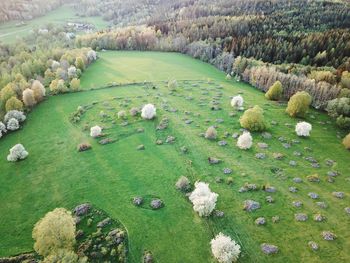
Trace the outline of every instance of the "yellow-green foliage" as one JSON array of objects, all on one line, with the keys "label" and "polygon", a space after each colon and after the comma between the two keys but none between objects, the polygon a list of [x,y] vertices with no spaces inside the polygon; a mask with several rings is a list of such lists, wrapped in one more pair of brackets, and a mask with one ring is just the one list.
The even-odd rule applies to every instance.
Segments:
[{"label": "yellow-green foliage", "polygon": [[341,83],[344,88],[350,89],[350,72],[346,71],[345,70],[342,74],[341,79]]},{"label": "yellow-green foliage", "polygon": [[344,145],[346,149],[350,150],[350,132],[343,140],[343,145]]},{"label": "yellow-green foliage", "polygon": [[75,63],[76,68],[81,69],[79,70],[84,71],[85,69],[85,65],[84,61],[82,57],[77,57]]},{"label": "yellow-green foliage", "polygon": [[288,105],[286,111],[291,117],[304,117],[309,108],[310,105],[312,100],[311,96],[305,91],[300,91],[302,92],[298,92],[291,97],[288,103]]},{"label": "yellow-green foliage", "polygon": [[87,262],[87,258],[86,257],[82,258],[79,258],[77,254],[73,251],[61,249],[54,254],[48,256],[43,260],[39,262],[42,263],[54,263],[52,262],[59,263],[83,263]]},{"label": "yellow-green foliage", "polygon": [[75,222],[70,212],[63,208],[56,208],[56,209],[48,213],[41,219],[35,224],[32,234],[33,239],[35,240],[34,247],[35,251],[40,255],[45,257],[49,255],[54,255],[60,251],[58,250],[64,249],[72,252],[75,242]]},{"label": "yellow-green foliage", "polygon": [[23,105],[22,101],[21,101],[14,96],[7,100],[5,107],[6,111],[7,112],[12,110],[16,110],[23,111]]},{"label": "yellow-green foliage", "polygon": [[53,93],[51,94],[57,94],[67,92],[68,90],[65,84],[64,80],[60,79],[54,79],[51,83],[49,87],[51,92]]},{"label": "yellow-green foliage", "polygon": [[283,84],[279,81],[276,81],[269,89],[265,94],[265,97],[269,100],[277,100],[281,99],[283,90],[282,85]]},{"label": "yellow-green foliage", "polygon": [[240,123],[242,127],[251,131],[262,131],[266,129],[267,125],[264,119],[263,112],[262,108],[256,105],[253,108],[246,110],[240,119]]},{"label": "yellow-green foliage", "polygon": [[73,78],[70,83],[70,89],[73,91],[78,91],[80,88],[80,80],[76,78]]}]

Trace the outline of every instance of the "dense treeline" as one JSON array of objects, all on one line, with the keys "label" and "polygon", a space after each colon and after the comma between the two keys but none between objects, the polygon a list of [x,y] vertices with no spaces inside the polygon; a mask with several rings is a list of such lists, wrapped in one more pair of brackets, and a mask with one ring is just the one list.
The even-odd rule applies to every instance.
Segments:
[{"label": "dense treeline", "polygon": [[0,23],[2,22],[14,20],[29,20],[34,18],[45,14],[50,11],[55,9],[61,5],[66,1],[64,0],[52,0],[48,1],[42,0],[33,0],[29,1],[21,0],[13,0],[9,1],[1,1],[0,12]]},{"label": "dense treeline", "polygon": [[42,90],[45,95],[45,87],[53,94],[79,90],[80,86],[79,78],[86,67],[96,59],[96,52],[88,48],[78,49],[74,48],[74,40],[69,38],[62,28],[51,28],[48,32],[42,33],[38,29],[27,39],[27,43],[23,42],[19,42],[15,45],[0,45],[0,120],[8,112],[14,110],[22,111],[25,109],[29,109],[42,100],[42,95],[38,100],[30,90]]}]

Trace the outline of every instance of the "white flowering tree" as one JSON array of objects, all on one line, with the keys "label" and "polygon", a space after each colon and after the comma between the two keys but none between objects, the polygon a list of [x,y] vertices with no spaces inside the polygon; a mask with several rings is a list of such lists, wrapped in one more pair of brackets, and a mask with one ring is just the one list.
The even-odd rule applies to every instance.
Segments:
[{"label": "white flowering tree", "polygon": [[11,148],[10,151],[9,155],[7,156],[7,160],[11,162],[15,162],[19,160],[23,160],[24,159],[29,155],[22,144],[17,144]]},{"label": "white flowering tree", "polygon": [[96,125],[96,126],[91,127],[90,132],[90,136],[95,138],[101,136],[102,132],[102,128],[101,127]]},{"label": "white flowering tree", "polygon": [[89,50],[87,54],[87,57],[90,63],[96,60],[97,58],[97,53],[93,50]]},{"label": "white flowering tree", "polygon": [[243,106],[244,100],[242,96],[240,95],[236,95],[238,96],[234,96],[231,101],[231,106],[235,108],[239,108]]},{"label": "white flowering tree", "polygon": [[7,123],[11,118],[15,118],[19,123],[23,122],[26,118],[26,117],[23,112],[16,110],[12,110],[8,112],[7,112],[4,118],[4,122]]},{"label": "white flowering tree", "polygon": [[153,119],[156,115],[156,109],[154,105],[152,104],[146,104],[142,109],[141,113],[141,117],[144,119],[149,119],[147,120]]},{"label": "white flowering tree", "polygon": [[306,122],[300,122],[296,124],[295,131],[298,136],[306,137],[310,136],[310,133],[312,129],[312,125],[310,123]]},{"label": "white flowering tree", "polygon": [[241,149],[245,149],[243,150],[249,149],[251,148],[253,141],[253,139],[250,133],[251,132],[245,132],[241,135],[240,135],[237,141],[237,146]]},{"label": "white flowering tree", "polygon": [[18,120],[14,118],[11,118],[7,123],[7,130],[12,131],[18,130],[20,126]]},{"label": "white flowering tree", "polygon": [[6,127],[6,125],[2,122],[0,120],[0,139],[3,135],[3,134],[7,132]]},{"label": "white flowering tree", "polygon": [[194,191],[190,194],[189,199],[192,202],[194,211],[198,212],[199,216],[203,217],[204,216],[209,216],[215,208],[218,195],[217,193],[211,192],[210,187],[209,189],[209,184],[202,182],[196,182]]},{"label": "white flowering tree", "polygon": [[75,66],[70,66],[67,71],[68,75],[69,78],[72,79],[77,77],[77,70]]},{"label": "white flowering tree", "polygon": [[228,236],[225,235],[221,233],[220,233],[210,241],[212,253],[217,260],[221,263],[229,263],[236,262],[238,259],[241,252],[241,248],[239,244],[238,244]]}]

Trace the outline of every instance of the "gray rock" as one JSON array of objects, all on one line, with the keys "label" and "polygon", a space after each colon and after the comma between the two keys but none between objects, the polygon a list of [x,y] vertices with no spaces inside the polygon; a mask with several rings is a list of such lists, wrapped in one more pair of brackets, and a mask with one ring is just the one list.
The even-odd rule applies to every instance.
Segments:
[{"label": "gray rock", "polygon": [[306,214],[302,213],[299,213],[295,214],[295,220],[301,222],[303,222],[307,220],[308,218],[308,216]]},{"label": "gray rock", "polygon": [[273,216],[272,218],[272,222],[275,223],[279,222],[280,221],[280,217],[278,216]]},{"label": "gray rock", "polygon": [[214,157],[208,157],[208,160],[209,164],[217,164],[221,162],[221,160]]},{"label": "gray rock", "polygon": [[292,186],[290,188],[289,186],[289,191],[293,193],[296,193],[298,190],[296,187]]},{"label": "gray rock", "polygon": [[137,150],[144,150],[145,148],[146,147],[142,144],[137,146]]},{"label": "gray rock", "polygon": [[244,203],[244,210],[248,212],[254,211],[260,208],[261,207],[259,202],[257,202],[253,200],[245,200]]},{"label": "gray rock", "polygon": [[293,154],[294,156],[298,156],[298,157],[302,156],[302,153],[298,151],[294,151]]},{"label": "gray rock", "polygon": [[295,178],[293,178],[293,182],[296,183],[302,183],[302,179],[297,177]]},{"label": "gray rock", "polygon": [[320,208],[324,209],[328,207],[327,206],[325,202],[316,202],[316,205]]},{"label": "gray rock", "polygon": [[274,245],[265,243],[263,243],[262,245],[261,243],[261,248],[262,252],[269,255],[270,254],[274,254],[278,252],[278,247]]},{"label": "gray rock", "polygon": [[260,217],[256,219],[255,222],[256,225],[265,225],[266,223],[266,221],[264,217]]},{"label": "gray rock", "polygon": [[335,177],[339,175],[339,172],[335,171],[329,171],[328,170],[327,175],[331,177]]},{"label": "gray rock", "polygon": [[143,198],[139,196],[135,197],[133,199],[133,204],[137,206],[138,206],[142,205],[143,201]]},{"label": "gray rock", "polygon": [[163,204],[162,200],[158,199],[153,199],[150,204],[152,209],[158,209],[162,207],[163,205]]},{"label": "gray rock", "polygon": [[336,192],[336,191],[332,193],[333,196],[340,199],[343,199],[345,195],[344,192]]},{"label": "gray rock", "polygon": [[350,215],[350,207],[345,207],[344,210],[346,213]]},{"label": "gray rock", "polygon": [[88,213],[91,207],[91,205],[87,203],[85,203],[79,205],[74,208],[73,212],[76,216],[80,216],[84,215]]},{"label": "gray rock", "polygon": [[297,166],[297,162],[293,160],[291,160],[290,162],[289,160],[289,165],[293,167]]},{"label": "gray rock", "polygon": [[222,140],[218,142],[218,145],[221,146],[226,146],[227,145],[227,141],[223,140]]},{"label": "gray rock", "polygon": [[265,139],[271,139],[272,137],[272,135],[271,134],[267,132],[264,132],[260,135]]},{"label": "gray rock", "polygon": [[275,202],[274,201],[273,197],[271,196],[266,196],[265,200],[266,198],[266,202],[271,203]]},{"label": "gray rock", "polygon": [[321,234],[324,240],[331,241],[335,240],[337,237],[333,232],[329,231],[323,231]]},{"label": "gray rock", "polygon": [[236,139],[240,136],[239,133],[233,133],[232,137],[235,139]]},{"label": "gray rock", "polygon": [[276,192],[276,188],[272,186],[266,186],[265,189],[266,192],[272,193]]},{"label": "gray rock", "polygon": [[232,169],[228,168],[224,168],[223,171],[224,174],[231,174],[232,173]]},{"label": "gray rock", "polygon": [[214,210],[213,216],[214,215],[216,217],[220,217],[220,218],[224,216],[224,212],[219,210]]},{"label": "gray rock", "polygon": [[97,224],[97,227],[102,228],[107,225],[109,225],[111,223],[111,219],[109,218],[107,218],[101,221]]},{"label": "gray rock", "polygon": [[309,241],[308,244],[308,245],[313,251],[317,251],[319,248],[318,244],[317,243],[313,241]]},{"label": "gray rock", "polygon": [[301,201],[293,201],[292,203],[294,207],[300,208],[303,204]]},{"label": "gray rock", "polygon": [[175,142],[175,137],[173,136],[169,136],[171,135],[167,136],[166,143],[169,143],[170,144]]},{"label": "gray rock", "polygon": [[286,149],[288,149],[292,146],[288,143],[283,143],[282,146]]},{"label": "gray rock", "polygon": [[264,153],[259,153],[255,154],[255,157],[258,159],[265,159],[266,158],[266,154]]},{"label": "gray rock", "polygon": [[325,216],[321,215],[323,214],[318,213],[313,216],[314,221],[319,222],[321,222],[325,220]]},{"label": "gray rock", "polygon": [[316,193],[311,192],[307,194],[309,195],[308,196],[313,199],[318,199],[319,197],[320,196]]},{"label": "gray rock", "polygon": [[268,148],[268,144],[266,143],[261,142],[257,143],[257,146],[261,149],[267,149]]}]

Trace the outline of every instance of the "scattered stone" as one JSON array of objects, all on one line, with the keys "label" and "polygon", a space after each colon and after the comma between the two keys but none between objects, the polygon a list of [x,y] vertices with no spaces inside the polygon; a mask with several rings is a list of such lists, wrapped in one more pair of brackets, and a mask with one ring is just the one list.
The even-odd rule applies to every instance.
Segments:
[{"label": "scattered stone", "polygon": [[333,232],[329,231],[323,231],[321,234],[324,240],[331,241],[335,240],[337,237]]},{"label": "scattered stone", "polygon": [[316,202],[316,205],[320,208],[324,209],[328,207],[327,206],[325,202]]},{"label": "scattered stone", "polygon": [[271,196],[266,196],[265,200],[266,198],[266,202],[271,203],[275,202],[274,201],[273,197]]},{"label": "scattered stone", "polygon": [[336,192],[336,191],[332,193],[333,196],[340,199],[343,199],[345,195],[344,192]]},{"label": "scattered stone", "polygon": [[109,218],[107,218],[103,220],[98,223],[97,226],[98,228],[102,228],[107,225],[111,223],[111,219]]},{"label": "scattered stone", "polygon": [[233,133],[232,138],[236,139],[240,136],[239,133]]},{"label": "scattered stone", "polygon": [[293,160],[291,160],[290,162],[289,160],[289,165],[293,167],[297,166],[297,162]]},{"label": "scattered stone", "polygon": [[319,248],[318,244],[317,243],[313,241],[309,241],[308,244],[308,245],[313,251],[317,251]]},{"label": "scattered stone", "polygon": [[153,256],[150,251],[145,251],[144,254],[143,259],[143,263],[153,263],[154,261]]},{"label": "scattered stone", "polygon": [[288,149],[292,146],[288,143],[283,143],[282,146],[286,149]]},{"label": "scattered stone", "polygon": [[226,133],[225,131],[223,136],[226,138],[228,138],[230,135],[230,133],[226,131]]},{"label": "scattered stone", "polygon": [[171,144],[175,142],[175,137],[173,136],[169,136],[171,135],[167,136],[166,143],[167,143]]},{"label": "scattered stone", "polygon": [[289,186],[289,191],[293,193],[296,193],[298,190],[296,187],[292,186],[290,188]]},{"label": "scattered stone", "polygon": [[272,120],[271,123],[271,125],[277,125],[279,123],[276,121]]},{"label": "scattered stone", "polygon": [[298,177],[294,178],[293,177],[293,182],[296,183],[302,183],[302,179]]},{"label": "scattered stone", "polygon": [[87,150],[91,149],[91,145],[88,143],[82,143],[80,144],[79,144],[77,148],[79,152],[87,151]]},{"label": "scattered stone", "polygon": [[265,191],[271,193],[272,193],[276,192],[276,188],[272,186],[268,185],[265,185],[264,188]]},{"label": "scattered stone", "polygon": [[274,245],[265,243],[263,243],[262,245],[261,243],[261,248],[262,252],[269,255],[270,254],[274,254],[278,252],[278,247]]},{"label": "scattered stone", "polygon": [[158,199],[153,199],[150,204],[152,209],[156,210],[157,209],[161,208],[163,205],[163,204],[162,200]]},{"label": "scattered stone", "polygon": [[182,146],[180,149],[182,153],[188,153],[188,148],[186,146]]},{"label": "scattered stone", "polygon": [[123,230],[119,229],[112,229],[107,235],[113,245],[117,245],[121,244],[124,240],[125,234]]},{"label": "scattered stone", "polygon": [[258,189],[258,188],[256,184],[245,183],[244,186],[242,186],[239,190],[240,193],[251,191],[259,190]]},{"label": "scattered stone", "polygon": [[133,199],[133,204],[137,206],[138,206],[142,205],[143,201],[143,198],[139,196],[135,197]]},{"label": "scattered stone", "polygon": [[109,138],[103,138],[105,139],[101,139],[98,143],[102,145],[110,144],[115,142],[116,140]]},{"label": "scattered stone", "polygon": [[257,202],[253,200],[245,200],[244,203],[244,207],[243,209],[248,212],[254,211],[260,208],[261,207],[259,202]]},{"label": "scattered stone", "polygon": [[293,154],[294,156],[298,156],[298,157],[302,156],[302,153],[298,151],[294,151]]},{"label": "scattered stone", "polygon": [[339,172],[335,171],[329,171],[328,170],[327,175],[331,177],[335,177],[339,175]]},{"label": "scattered stone", "polygon": [[187,177],[183,176],[181,176],[178,180],[175,185],[176,189],[179,190],[183,192],[187,192],[191,189],[191,185],[190,181]]},{"label": "scattered stone", "polygon": [[231,174],[232,173],[232,169],[228,168],[224,168],[223,171],[224,174]]},{"label": "scattered stone", "polygon": [[259,153],[255,154],[255,157],[258,159],[265,159],[266,158],[266,154],[264,153]]},{"label": "scattered stone", "polygon": [[307,180],[310,182],[320,182],[320,179],[318,174],[315,174],[307,176]]},{"label": "scattered stone", "polygon": [[190,124],[193,122],[192,120],[188,119],[186,121],[185,119],[185,124],[189,125]]},{"label": "scattered stone", "polygon": [[261,142],[257,143],[257,146],[261,149],[267,149],[268,148],[268,144],[266,143]]},{"label": "scattered stone", "polygon": [[292,142],[294,144],[299,144],[301,142],[299,140],[293,139]]},{"label": "scattered stone", "polygon": [[350,215],[350,207],[345,207],[344,210],[346,213]]},{"label": "scattered stone", "polygon": [[272,135],[271,134],[267,132],[264,132],[260,135],[265,139],[271,139],[272,137]]},{"label": "scattered stone", "polygon": [[319,195],[317,193],[311,192],[307,194],[309,195],[308,196],[313,199],[318,199],[319,197]]},{"label": "scattered stone", "polygon": [[335,162],[336,161],[329,159],[326,160],[326,165],[329,166],[333,166]]},{"label": "scattered stone", "polygon": [[142,144],[137,146],[137,150],[144,150],[145,148],[146,147]]},{"label": "scattered stone", "polygon": [[266,223],[266,221],[264,217],[260,217],[256,219],[255,222],[256,225],[265,225]]},{"label": "scattered stone", "polygon": [[157,140],[156,141],[157,146],[158,145],[162,145],[163,143],[163,141],[159,139]]},{"label": "scattered stone", "polygon": [[321,215],[323,214],[318,213],[313,216],[314,221],[319,222],[321,222],[325,220],[325,216]]},{"label": "scattered stone", "polygon": [[221,160],[214,157],[208,157],[208,160],[209,164],[217,164],[221,162]]},{"label": "scattered stone", "polygon": [[273,216],[272,218],[272,222],[275,223],[279,222],[280,221],[280,217],[278,216]]},{"label": "scattered stone", "polygon": [[218,145],[221,146],[226,146],[227,145],[227,141],[223,140],[222,140],[218,142]]},{"label": "scattered stone", "polygon": [[143,133],[144,132],[144,128],[138,128],[136,131],[139,133]]},{"label": "scattered stone", "polygon": [[83,203],[85,204],[81,204],[77,206],[73,209],[73,212],[76,216],[80,216],[84,215],[88,213],[91,207],[91,205],[87,203]]},{"label": "scattered stone", "polygon": [[305,151],[312,152],[312,149],[309,147],[304,147],[304,149]]},{"label": "scattered stone", "polygon": [[224,212],[219,210],[214,210],[213,216],[214,214],[215,217],[219,217],[220,218],[224,216]]},{"label": "scattered stone", "polygon": [[310,156],[308,156],[304,158],[305,160],[311,163],[318,163],[318,161],[314,158]]},{"label": "scattered stone", "polygon": [[282,136],[281,136],[277,139],[281,142],[285,142],[286,140],[286,138]]},{"label": "scattered stone", "polygon": [[292,203],[294,207],[300,208],[303,204],[301,201],[293,201]]},{"label": "scattered stone", "polygon": [[301,222],[303,222],[307,220],[308,218],[308,216],[306,214],[302,213],[299,213],[295,214],[295,220]]},{"label": "scattered stone", "polygon": [[314,168],[320,168],[320,164],[318,163],[311,163],[311,166]]},{"label": "scattered stone", "polygon": [[220,177],[216,177],[215,180],[216,183],[222,183],[223,181],[224,180]]}]

